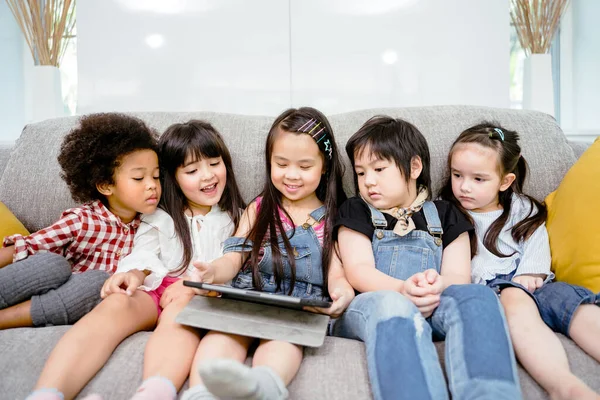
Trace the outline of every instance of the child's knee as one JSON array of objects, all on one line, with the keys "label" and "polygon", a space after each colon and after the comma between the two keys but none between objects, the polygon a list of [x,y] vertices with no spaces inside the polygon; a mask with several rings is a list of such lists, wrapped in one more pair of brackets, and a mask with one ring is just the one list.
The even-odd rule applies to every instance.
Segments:
[{"label": "child's knee", "polygon": [[65,284],[54,290],[51,290],[41,295],[32,297],[31,310],[32,321],[35,326],[41,326],[50,324],[55,325],[68,325],[73,324],[94,308],[100,301],[100,290],[104,282],[108,277],[108,273],[101,271],[89,271],[82,274],[72,276]]},{"label": "child's knee", "polygon": [[366,306],[362,311],[366,318],[375,322],[396,318],[412,319],[416,315],[421,315],[417,307],[405,296],[397,292],[391,291],[377,291],[361,294],[361,296],[365,296]]}]

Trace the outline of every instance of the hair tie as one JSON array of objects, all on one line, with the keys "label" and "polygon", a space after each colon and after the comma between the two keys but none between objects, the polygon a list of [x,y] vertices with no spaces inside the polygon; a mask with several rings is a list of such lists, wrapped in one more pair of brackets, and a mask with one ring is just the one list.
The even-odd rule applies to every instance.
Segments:
[{"label": "hair tie", "polygon": [[[497,133],[501,140],[502,141],[506,140],[505,139],[505,136],[503,130],[499,128],[493,128],[493,130]],[[489,135],[491,139],[493,136],[493,132],[489,132],[491,133]]]}]

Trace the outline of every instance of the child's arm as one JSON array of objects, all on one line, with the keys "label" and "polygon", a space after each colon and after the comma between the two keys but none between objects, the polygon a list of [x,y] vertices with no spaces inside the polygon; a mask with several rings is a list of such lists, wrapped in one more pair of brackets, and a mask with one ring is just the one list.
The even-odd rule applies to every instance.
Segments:
[{"label": "child's arm", "polygon": [[439,283],[440,293],[449,286],[455,284],[466,284],[471,283],[471,271],[470,244],[468,232],[464,232],[443,249],[440,277],[442,281]]},{"label": "child's arm", "polygon": [[[64,212],[59,220],[51,225],[27,236],[18,235],[7,236],[4,240],[4,247],[13,247],[13,258],[11,262],[19,261],[27,257],[40,251],[53,251],[61,255],[64,249],[79,233],[82,229],[82,218],[79,214],[79,209],[75,208]],[[57,249],[62,249],[59,251],[54,251]]]},{"label": "child's arm", "polygon": [[346,278],[345,273],[340,260],[335,250],[332,255],[332,259],[329,266],[328,281],[328,290],[333,303],[329,308],[305,307],[304,310],[329,315],[333,318],[338,318],[345,310],[354,298],[355,296],[354,289],[350,284]]},{"label": "child's arm", "polygon": [[[250,253],[248,252],[229,252],[210,262],[205,262],[197,261],[193,263],[196,268],[192,273],[192,279],[201,282],[219,284],[223,284],[233,279],[240,270]],[[246,209],[243,214],[234,237],[247,237],[256,220],[257,208],[256,202],[252,202]]]},{"label": "child's arm", "polygon": [[14,246],[10,246],[4,247],[0,249],[0,268],[2,268],[12,263],[13,262],[14,250]]},{"label": "child's arm", "polygon": [[[175,233],[174,223],[171,217],[165,212],[159,209],[153,214],[143,216],[142,222],[135,235],[132,252],[119,261],[116,273],[125,273],[137,271],[144,271],[143,279],[140,284],[140,288],[149,291],[154,290],[159,287],[163,279],[171,270],[175,270],[180,267],[181,257],[170,257],[173,259],[166,259],[161,255],[163,254],[161,246],[174,248],[178,248],[179,244],[179,239]],[[161,243],[161,237],[164,239]]]},{"label": "child's arm", "polygon": [[381,290],[391,290],[404,293],[404,281],[392,277],[376,269],[375,264],[371,241],[367,236],[345,227],[341,226],[338,233],[338,241],[342,263],[348,281],[354,288],[360,292],[365,292]]}]

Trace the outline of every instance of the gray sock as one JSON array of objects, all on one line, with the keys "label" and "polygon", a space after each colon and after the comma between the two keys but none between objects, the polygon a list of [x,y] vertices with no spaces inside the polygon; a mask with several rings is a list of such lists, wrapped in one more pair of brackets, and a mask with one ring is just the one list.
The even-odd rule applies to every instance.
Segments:
[{"label": "gray sock", "polygon": [[185,391],[180,398],[180,400],[218,400],[205,386],[201,385],[197,385]]},{"label": "gray sock", "polygon": [[207,361],[200,365],[198,370],[203,381],[209,391],[213,394],[220,398],[239,400],[282,400],[288,398],[288,392],[284,384],[281,379],[271,368],[263,366],[250,368],[243,364],[232,360],[221,359]]}]

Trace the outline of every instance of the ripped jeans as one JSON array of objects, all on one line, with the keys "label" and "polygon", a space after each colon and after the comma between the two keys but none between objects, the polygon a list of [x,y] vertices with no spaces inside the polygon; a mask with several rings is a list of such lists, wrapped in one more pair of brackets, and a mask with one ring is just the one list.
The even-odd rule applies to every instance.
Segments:
[{"label": "ripped jeans", "polygon": [[445,339],[445,361],[449,387],[453,399],[520,399],[521,395],[515,359],[501,307],[494,292],[484,285],[450,285],[441,295],[440,304],[431,317],[425,320],[415,305],[399,292],[381,291],[362,293],[355,298],[345,312],[333,325],[333,335],[363,341],[366,346],[368,369],[373,395],[376,400],[417,399],[448,399],[448,391],[433,339]]}]

